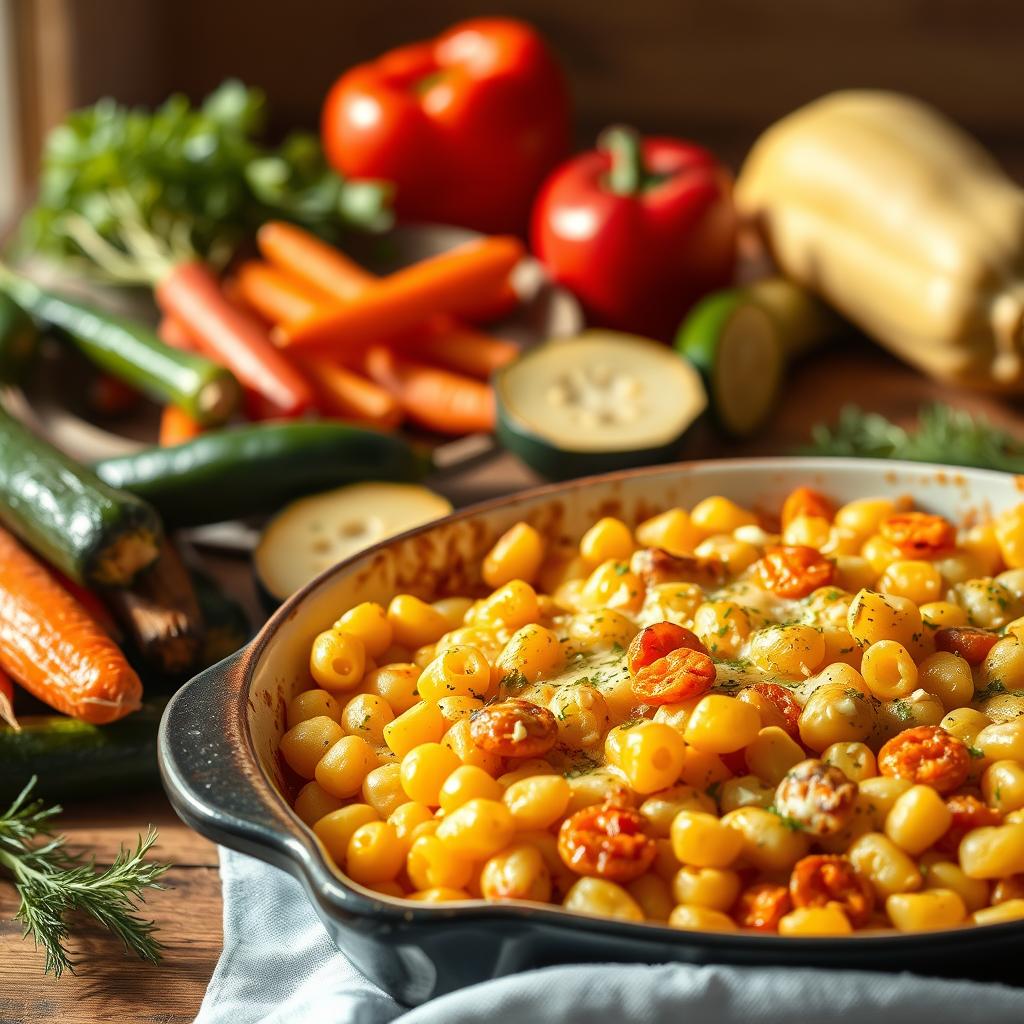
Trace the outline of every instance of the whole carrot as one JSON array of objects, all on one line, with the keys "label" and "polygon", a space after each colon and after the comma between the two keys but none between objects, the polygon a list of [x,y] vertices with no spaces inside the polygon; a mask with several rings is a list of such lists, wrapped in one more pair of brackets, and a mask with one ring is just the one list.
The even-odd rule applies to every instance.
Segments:
[{"label": "whole carrot", "polygon": [[312,391],[304,378],[275,348],[260,325],[245,313],[229,303],[212,273],[202,264],[193,262],[178,265],[159,282],[156,289],[157,301],[164,313],[172,316],[188,331],[199,350],[229,368],[244,386],[259,393],[283,416],[299,416],[313,404]]},{"label": "whole carrot", "polygon": [[368,287],[378,280],[376,276],[362,267],[339,250],[299,227],[282,221],[270,221],[261,226],[257,235],[257,244],[263,256],[278,269],[316,289],[336,302],[345,303],[357,297]]},{"label": "whole carrot", "polygon": [[302,320],[316,315],[326,309],[336,307],[338,303],[322,293],[316,291],[307,283],[267,263],[251,260],[241,265],[236,272],[234,283],[239,299],[267,320],[274,323],[284,323]]},{"label": "whole carrot", "polygon": [[491,336],[448,318],[436,318],[427,330],[412,332],[394,343],[393,347],[403,355],[427,361],[451,370],[487,381],[495,371],[513,361],[519,354],[519,348],[514,342]]},{"label": "whole carrot", "polygon": [[140,708],[142,684],[118,647],[90,615],[12,535],[0,529],[0,668],[22,687],[57,710],[93,724],[106,724]]},{"label": "whole carrot", "polygon": [[302,321],[279,328],[278,338],[283,345],[294,347],[326,347],[341,351],[397,335],[416,327],[437,314],[457,314],[478,299],[480,294],[497,289],[523,255],[522,245],[512,237],[496,236],[468,243],[379,279],[343,306],[311,315]]},{"label": "whole carrot", "polygon": [[185,412],[176,406],[169,405],[163,408],[159,428],[158,443],[164,447],[170,447],[192,439],[203,433],[203,427]]},{"label": "whole carrot", "polygon": [[382,346],[374,346],[366,355],[366,369],[372,379],[395,396],[410,419],[438,433],[457,435],[478,432],[489,432],[494,429],[495,408],[493,391],[488,385],[468,377],[402,357]]},{"label": "whole carrot", "polygon": [[314,388],[318,407],[325,416],[358,422],[389,430],[399,425],[403,418],[402,404],[387,390],[353,370],[320,356],[310,355],[296,358]]}]

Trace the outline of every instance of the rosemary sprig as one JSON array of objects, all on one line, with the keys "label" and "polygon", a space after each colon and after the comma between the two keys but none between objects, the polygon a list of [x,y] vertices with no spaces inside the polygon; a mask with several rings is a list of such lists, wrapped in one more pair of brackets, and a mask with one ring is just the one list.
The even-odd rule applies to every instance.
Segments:
[{"label": "rosemary sprig", "polygon": [[907,430],[898,426],[879,414],[867,412],[853,405],[843,408],[835,425],[819,424],[812,429],[812,444],[803,451],[808,454],[885,458],[993,469],[1018,474],[1024,473],[1024,445],[985,419],[940,403],[921,408],[916,428]]},{"label": "rosemary sprig", "polygon": [[168,865],[144,861],[158,834],[151,827],[145,837],[140,837],[134,850],[122,848],[110,867],[98,872],[93,858],[67,850],[65,838],[52,831],[52,821],[63,809],[29,798],[36,782],[34,777],[0,818],[0,866],[9,872],[21,902],[15,919],[22,923],[25,935],[46,951],[45,971],[59,978],[66,969],[74,974],[75,966],[66,946],[70,933],[68,914],[84,912],[120,938],[127,949],[146,961],[158,962],[163,947],[154,936],[155,924],[140,917],[137,911],[146,889],[160,889],[159,879],[168,869]]}]

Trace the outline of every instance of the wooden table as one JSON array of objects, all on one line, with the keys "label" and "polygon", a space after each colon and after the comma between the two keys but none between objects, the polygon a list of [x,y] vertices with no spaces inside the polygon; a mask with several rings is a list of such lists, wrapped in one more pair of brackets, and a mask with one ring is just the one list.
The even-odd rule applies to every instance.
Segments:
[{"label": "wooden table", "polygon": [[[161,830],[155,855],[176,865],[166,878],[167,890],[153,895],[145,908],[158,923],[167,952],[159,968],[126,959],[112,938],[87,926],[77,936],[72,949],[82,960],[80,973],[57,982],[42,976],[42,955],[20,940],[20,930],[10,919],[17,908],[8,886],[0,885],[0,1024],[26,1024],[58,1019],[64,1024],[90,1024],[97,1021],[185,1022],[193,1019],[221,948],[221,906],[216,849],[177,820],[162,795],[154,794],[111,802],[70,805],[61,823],[73,842],[95,849],[98,862],[107,864],[121,843],[131,843],[151,822]],[[723,442],[704,429],[687,439],[685,457],[786,453],[807,442],[811,424],[833,420],[844,403],[855,402],[902,422],[911,422],[921,404],[940,399],[985,416],[1024,437],[1024,418],[1019,407],[993,399],[957,394],[922,378],[879,351],[856,341],[809,358],[792,373],[784,400],[770,427],[746,442]],[[513,458],[504,454],[461,474],[448,476],[440,485],[456,502],[465,503],[531,485],[537,478]],[[214,567],[254,609],[255,601],[245,565],[221,561]]]}]

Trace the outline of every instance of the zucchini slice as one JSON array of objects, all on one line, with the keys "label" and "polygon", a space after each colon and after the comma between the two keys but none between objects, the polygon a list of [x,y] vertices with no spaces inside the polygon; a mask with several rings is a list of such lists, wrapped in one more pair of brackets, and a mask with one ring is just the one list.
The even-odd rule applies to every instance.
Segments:
[{"label": "zucchini slice", "polygon": [[284,600],[323,571],[342,560],[385,539],[448,514],[452,507],[445,498],[423,487],[412,484],[368,482],[349,485],[295,501],[280,512],[266,527],[254,554],[254,566],[258,582],[265,593],[276,601]]},{"label": "zucchini slice", "polygon": [[702,300],[685,319],[677,335],[676,347],[701,373],[705,380],[716,420],[725,432],[738,437],[748,436],[763,424],[775,406],[781,382],[785,360],[778,324],[767,310],[743,288],[717,292]]},{"label": "zucchini slice", "polygon": [[663,461],[673,456],[683,436],[708,405],[700,374],[668,347],[647,339],[613,331],[591,330],[571,339],[554,341],[530,350],[495,375],[498,433],[503,444],[541,474],[558,479]]}]

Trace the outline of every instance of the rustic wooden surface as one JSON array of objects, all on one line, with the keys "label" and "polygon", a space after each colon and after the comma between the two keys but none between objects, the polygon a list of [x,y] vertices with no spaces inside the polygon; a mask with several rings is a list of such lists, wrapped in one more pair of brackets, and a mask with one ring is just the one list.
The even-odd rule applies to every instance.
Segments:
[{"label": "rustic wooden surface", "polygon": [[[26,1024],[59,1019],[64,1024],[91,1024],[98,1021],[157,1022],[175,1024],[193,1020],[221,947],[221,908],[216,849],[177,821],[163,797],[156,793],[122,800],[75,804],[67,809],[63,824],[73,842],[95,849],[100,863],[108,863],[120,843],[129,843],[152,822],[162,833],[154,854],[176,865],[167,877],[167,890],[153,895],[145,908],[158,923],[167,953],[159,968],[125,959],[114,940],[86,926],[75,940],[74,949],[82,961],[79,974],[56,981],[42,977],[42,955],[21,941],[18,928],[10,919],[16,908],[10,889],[0,883],[0,1024]],[[796,368],[774,421],[758,437],[742,443],[724,443],[705,430],[690,437],[684,455],[691,457],[791,452],[807,440],[811,424],[834,419],[841,405],[853,401],[908,423],[923,403],[938,399],[978,412],[1024,437],[1024,418],[1018,405],[987,398],[952,393],[920,377],[877,350],[855,341],[814,356]],[[535,483],[533,474],[510,456],[500,456],[465,473],[449,475],[440,485],[453,499],[462,504]],[[213,569],[252,608],[256,607],[245,562],[218,559]]]}]

